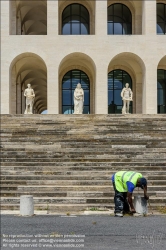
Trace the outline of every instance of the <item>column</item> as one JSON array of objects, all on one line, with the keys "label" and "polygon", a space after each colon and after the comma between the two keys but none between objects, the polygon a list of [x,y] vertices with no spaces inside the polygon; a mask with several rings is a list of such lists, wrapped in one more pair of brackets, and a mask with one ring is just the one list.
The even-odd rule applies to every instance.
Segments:
[{"label": "column", "polygon": [[136,75],[137,75],[136,80],[135,92],[136,92],[135,98],[135,102],[136,108],[135,107],[136,114],[142,114],[142,89],[143,73],[141,72],[137,72]]},{"label": "column", "polygon": [[10,35],[16,35],[16,1],[11,1],[9,3],[10,7],[9,9],[10,21],[9,28],[10,26],[9,30],[10,28]]},{"label": "column", "polygon": [[[58,66],[55,62],[53,63],[49,62],[47,69],[47,106],[48,114],[59,114],[59,87],[58,70]],[[53,62],[53,59],[52,60]]]},{"label": "column", "polygon": [[[58,71],[59,65],[57,61],[56,60],[57,56],[56,55],[57,51],[56,50],[56,45],[58,37],[58,1],[47,1],[47,13],[49,13],[49,15],[47,15],[47,36],[49,41],[48,46],[49,46],[47,54],[48,59],[47,64],[47,106],[48,114],[59,114],[59,86]],[[52,37],[51,38],[51,39],[48,38]]]},{"label": "column", "polygon": [[104,36],[108,35],[107,34],[107,2],[106,0],[102,1],[104,0],[97,0],[96,3],[96,10],[95,27],[95,34],[98,36],[103,37],[103,42],[104,40],[105,42],[105,38]]},{"label": "column", "polygon": [[50,15],[47,14],[47,35],[58,35],[58,22],[59,24],[58,18],[59,14],[58,16],[58,2],[60,1],[47,1],[47,13],[50,13],[48,14]]},{"label": "column", "polygon": [[1,94],[0,100],[1,98],[1,114],[9,114],[9,104],[10,100],[9,95],[10,95],[9,86],[10,79],[9,78],[9,64],[6,59],[7,56],[9,52],[8,53],[8,48],[6,44],[6,42],[9,38],[9,1],[1,1]]},{"label": "column", "polygon": [[[108,65],[104,63],[103,62],[102,56],[101,57],[96,65],[96,78],[95,95],[95,114],[108,114],[108,73],[107,71]],[[101,56],[103,54],[100,52],[99,52]]]},{"label": "column", "polygon": [[146,65],[145,75],[144,73],[143,89],[142,91],[143,95],[142,100],[143,114],[157,114],[157,66],[155,61],[154,64],[152,58],[150,58],[146,61],[145,65]]},{"label": "column", "polygon": [[20,10],[17,15],[17,20],[16,33],[17,35],[21,35],[22,33],[21,20]]},{"label": "column", "polygon": [[104,45],[105,40],[107,37],[107,1],[105,0],[98,0],[97,2],[96,0],[95,27],[96,43],[98,47],[98,51],[97,53],[95,62],[96,66],[96,75],[95,96],[95,114],[107,114],[108,112],[108,93],[107,89],[108,67],[107,63],[105,63],[103,56],[105,53],[103,43]]},{"label": "column", "polygon": [[142,30],[144,35],[155,35],[156,33],[156,1],[150,0],[143,0],[142,3]]}]

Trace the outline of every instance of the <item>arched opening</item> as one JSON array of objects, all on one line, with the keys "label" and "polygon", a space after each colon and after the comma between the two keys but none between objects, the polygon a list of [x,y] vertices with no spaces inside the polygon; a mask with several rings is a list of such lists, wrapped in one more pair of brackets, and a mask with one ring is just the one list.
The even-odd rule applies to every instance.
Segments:
[{"label": "arched opening", "polygon": [[[143,86],[145,71],[145,67],[144,63],[140,57],[135,54],[127,52],[123,52],[115,56],[111,61],[108,67],[108,91],[110,91],[110,96],[112,95],[111,92],[115,94],[114,99],[113,98],[108,96],[108,105],[113,104],[110,109],[108,109],[113,111],[112,106],[116,104],[118,106],[119,106],[117,111],[115,112],[120,113],[122,102],[122,100],[120,94],[122,87],[126,84],[124,83],[129,83],[131,89],[133,93],[133,102],[129,102],[131,106],[130,109],[133,113],[140,114],[143,112],[142,109],[143,97],[142,99],[143,93]],[[118,103],[110,103],[114,100],[116,96],[118,97],[116,102],[118,101]],[[116,91],[115,93],[113,92]],[[115,111],[115,106],[114,109]]]},{"label": "arched opening", "polygon": [[59,68],[59,94],[60,100],[59,106],[60,108],[58,113],[67,114],[73,113],[73,97],[75,88],[78,83],[81,83],[81,85],[84,91],[84,106],[83,113],[87,114],[91,114],[95,113],[95,75],[96,69],[95,65],[93,61],[88,55],[81,53],[76,52],[66,56],[61,62]]},{"label": "arched opening", "polygon": [[132,15],[130,9],[125,5],[120,3],[116,3],[111,5],[108,7],[108,20],[107,24],[108,34],[115,35],[125,35],[132,34]]},{"label": "arched opening", "polygon": [[166,34],[166,4],[162,3],[157,3],[157,33],[158,35],[162,35]]},{"label": "arched opening", "polygon": [[166,113],[166,70],[162,69],[158,69],[157,72],[157,106],[158,114],[161,114]]},{"label": "arched opening", "polygon": [[157,72],[157,112],[160,114],[166,113],[166,56],[164,56],[160,61],[158,65]]},{"label": "arched opening", "polygon": [[38,55],[31,53],[23,53],[15,58],[11,64],[10,69],[10,113],[13,114],[24,114],[25,108],[25,99],[24,92],[27,87],[27,84],[31,83],[31,86],[35,93],[35,96],[33,108],[33,113],[39,114],[43,112],[45,110],[47,110],[47,71],[46,66],[44,62]]},{"label": "arched opening", "polygon": [[90,82],[89,78],[86,73],[80,70],[75,69],[70,71],[65,74],[62,80],[62,113],[65,114],[70,114],[74,113],[74,91],[78,83],[80,83],[82,88],[84,91],[84,105],[83,114],[89,114],[90,112]]},{"label": "arched opening", "polygon": [[73,0],[69,1],[61,0],[62,1],[58,1],[59,15],[59,34],[62,35],[84,35],[95,34],[95,1],[87,0],[84,1],[80,0]]},{"label": "arched opening", "polygon": [[64,10],[62,14],[62,35],[86,35],[90,34],[89,19],[89,13],[87,9],[81,4],[74,3],[76,4],[71,4],[67,6]]},{"label": "arched opening", "polygon": [[[109,23],[113,23],[112,24],[108,24],[108,29],[113,32],[113,26],[118,27],[118,26],[124,29],[123,32],[123,33],[127,31],[130,34],[138,34],[136,35],[142,34],[142,11],[143,5],[142,1],[132,1],[128,0],[128,1],[123,0],[119,1],[115,0],[107,0],[107,18],[109,22]],[[127,11],[129,13],[129,17],[128,14],[126,17],[126,14],[125,9],[128,8],[129,12]],[[112,6],[114,5],[116,6],[115,10],[114,7],[110,8],[110,6]],[[130,27],[130,26],[131,25],[132,27],[132,29],[128,29],[127,26]],[[122,25],[123,23],[130,24],[130,25]],[[126,7],[122,7],[123,4]],[[117,6],[119,6],[119,10],[118,10]],[[116,13],[117,15],[114,14]],[[131,18],[130,16],[131,14]]]},{"label": "arched opening", "polygon": [[[132,79],[129,74],[125,71],[123,70],[117,69],[108,73],[108,114],[116,114],[114,113],[121,114],[122,112],[123,102],[121,96],[121,92],[126,83],[129,83],[129,86],[132,90]],[[132,113],[132,102],[130,102],[129,112]]]},{"label": "arched opening", "polygon": [[47,0],[43,0],[39,1],[36,0],[32,1],[33,0],[27,1],[18,0],[12,1],[10,0],[10,34],[13,35],[47,35]]}]

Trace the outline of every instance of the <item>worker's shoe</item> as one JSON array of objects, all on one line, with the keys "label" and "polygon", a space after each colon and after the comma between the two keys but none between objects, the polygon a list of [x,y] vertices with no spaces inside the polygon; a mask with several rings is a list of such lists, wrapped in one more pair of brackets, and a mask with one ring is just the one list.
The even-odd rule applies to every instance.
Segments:
[{"label": "worker's shoe", "polygon": [[118,212],[120,213],[115,213],[115,217],[123,217],[123,213],[122,213]]}]

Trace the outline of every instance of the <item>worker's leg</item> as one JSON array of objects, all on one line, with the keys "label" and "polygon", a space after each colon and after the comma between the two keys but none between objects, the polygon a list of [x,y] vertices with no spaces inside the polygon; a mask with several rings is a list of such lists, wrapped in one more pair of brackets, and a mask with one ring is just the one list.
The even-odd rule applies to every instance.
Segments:
[{"label": "worker's leg", "polygon": [[123,216],[124,200],[123,193],[122,193],[117,190],[116,189],[115,184],[113,181],[113,185],[115,193],[114,197],[115,211],[114,209],[115,216]]},{"label": "worker's leg", "polygon": [[129,213],[130,212],[129,205],[127,199],[127,192],[125,193],[123,193],[124,201],[124,205],[123,212],[125,213]]}]

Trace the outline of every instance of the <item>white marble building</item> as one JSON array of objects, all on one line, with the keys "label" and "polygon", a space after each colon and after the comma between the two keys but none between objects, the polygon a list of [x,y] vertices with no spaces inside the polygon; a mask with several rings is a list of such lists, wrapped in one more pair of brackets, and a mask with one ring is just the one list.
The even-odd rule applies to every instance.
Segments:
[{"label": "white marble building", "polygon": [[73,113],[73,92],[77,83],[81,82],[85,94],[84,107],[84,113],[98,114],[121,113],[122,103],[120,93],[125,83],[128,82],[133,92],[133,101],[130,109],[133,114],[149,114],[166,113],[166,0],[157,1],[151,0],[134,1],[94,0],[53,1],[41,0],[34,1],[14,0],[1,1],[1,114],[23,114],[25,109],[25,102],[24,91],[29,82],[35,92],[34,113],[41,113],[46,110],[51,114]]}]

